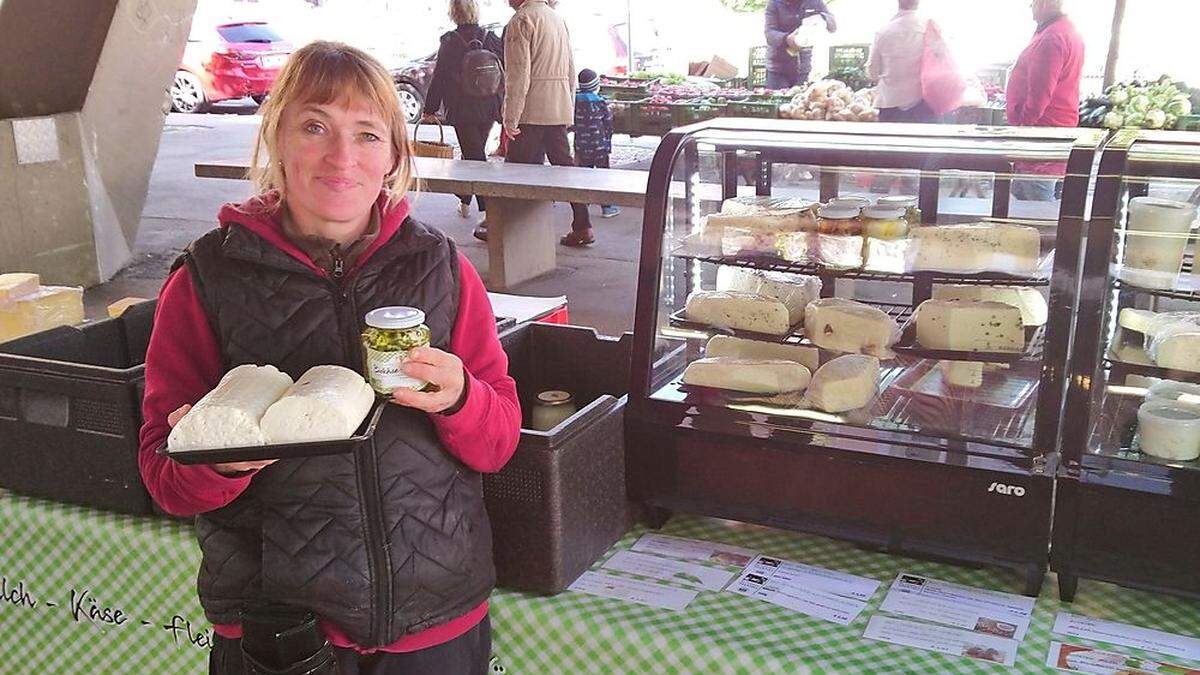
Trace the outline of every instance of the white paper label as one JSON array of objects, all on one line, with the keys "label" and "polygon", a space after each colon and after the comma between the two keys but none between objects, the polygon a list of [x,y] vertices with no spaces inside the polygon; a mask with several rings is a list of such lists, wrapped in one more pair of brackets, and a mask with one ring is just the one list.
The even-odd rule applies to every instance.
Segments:
[{"label": "white paper label", "polygon": [[885,611],[909,616],[976,632],[986,633],[1019,641],[1023,640],[1028,630],[1035,599],[1019,595],[969,587],[942,581],[914,574],[901,573],[892,584],[880,608]]},{"label": "white paper label", "polygon": [[377,392],[389,396],[394,390],[404,388],[419,390],[427,384],[423,381],[403,375],[402,366],[408,356],[408,351],[403,350],[395,351],[378,351],[367,347],[366,352],[367,367],[370,385]]},{"label": "white paper label", "polygon": [[679,611],[685,609],[690,602],[696,598],[698,591],[679,588],[626,578],[600,572],[587,571],[567,588],[571,591],[632,602],[658,608]]},{"label": "white paper label", "polygon": [[683,559],[717,563],[724,565],[744,567],[757,555],[755,551],[739,547],[716,543],[657,534],[645,534],[633,545],[632,550]]},{"label": "white paper label", "polygon": [[864,634],[865,638],[956,656],[1013,666],[1019,645],[1017,641],[969,631],[876,615],[871,618]]},{"label": "white paper label", "polygon": [[1141,649],[1161,653],[1188,660],[1200,660],[1200,639],[1173,634],[1111,621],[1082,616],[1065,612],[1059,612],[1052,631],[1074,637]]},{"label": "white paper label", "polygon": [[726,569],[721,569],[625,550],[617,552],[603,564],[603,568],[690,586],[695,586],[711,591],[720,591],[736,574]]}]

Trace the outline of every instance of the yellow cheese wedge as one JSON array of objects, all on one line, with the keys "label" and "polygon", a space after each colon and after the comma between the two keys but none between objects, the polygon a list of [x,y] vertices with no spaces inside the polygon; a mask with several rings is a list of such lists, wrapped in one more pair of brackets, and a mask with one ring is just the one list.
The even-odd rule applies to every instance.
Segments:
[{"label": "yellow cheese wedge", "polygon": [[40,286],[40,276],[32,273],[6,273],[0,275],[0,302],[5,302],[35,293]]},{"label": "yellow cheese wedge", "polygon": [[119,317],[130,307],[136,304],[149,301],[145,298],[133,297],[125,297],[108,305],[107,310],[109,318],[115,318]]}]

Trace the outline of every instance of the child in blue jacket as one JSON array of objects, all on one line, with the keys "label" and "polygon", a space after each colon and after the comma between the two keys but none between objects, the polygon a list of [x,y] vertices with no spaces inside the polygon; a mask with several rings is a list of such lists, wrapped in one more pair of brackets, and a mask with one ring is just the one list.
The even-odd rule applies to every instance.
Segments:
[{"label": "child in blue jacket", "polygon": [[[577,166],[599,168],[609,168],[612,145],[613,125],[613,116],[606,100],[598,94],[600,82],[597,73],[590,69],[583,69],[578,76],[578,89],[576,93],[574,123],[570,130],[574,132],[573,148]],[[620,209],[615,206],[602,206],[601,218],[610,218],[620,214]],[[563,239],[565,244],[573,243],[564,240],[578,234],[574,232]]]}]

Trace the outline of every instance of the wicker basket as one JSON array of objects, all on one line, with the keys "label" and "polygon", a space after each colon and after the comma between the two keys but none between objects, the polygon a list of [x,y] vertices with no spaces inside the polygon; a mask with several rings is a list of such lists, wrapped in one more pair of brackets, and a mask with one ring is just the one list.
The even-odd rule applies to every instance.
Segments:
[{"label": "wicker basket", "polygon": [[439,131],[439,141],[426,141],[416,140],[422,120],[418,122],[413,134],[414,142],[414,151],[417,157],[425,157],[445,159],[454,159],[454,146],[445,143],[445,139],[444,128],[440,120],[437,120]]}]

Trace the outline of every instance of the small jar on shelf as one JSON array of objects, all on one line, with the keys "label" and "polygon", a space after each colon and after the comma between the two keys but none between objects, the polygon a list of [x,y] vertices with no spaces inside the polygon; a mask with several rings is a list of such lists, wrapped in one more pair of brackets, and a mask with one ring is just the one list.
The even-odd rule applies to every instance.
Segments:
[{"label": "small jar on shelf", "polygon": [[863,264],[863,224],[860,218],[860,209],[856,206],[847,205],[827,204],[818,211],[818,232],[815,259],[824,266],[846,269],[862,268]]},{"label": "small jar on shelf", "polygon": [[918,205],[918,197],[909,195],[881,196],[877,201],[876,206],[883,207],[899,208],[904,210],[906,219],[910,225],[916,226],[921,224],[923,215]]},{"label": "small jar on shelf", "polygon": [[907,265],[906,260],[909,245],[908,233],[909,224],[904,211],[899,207],[875,206],[864,209],[862,217],[864,236],[863,256],[865,268],[873,271],[897,273],[905,273]]}]

